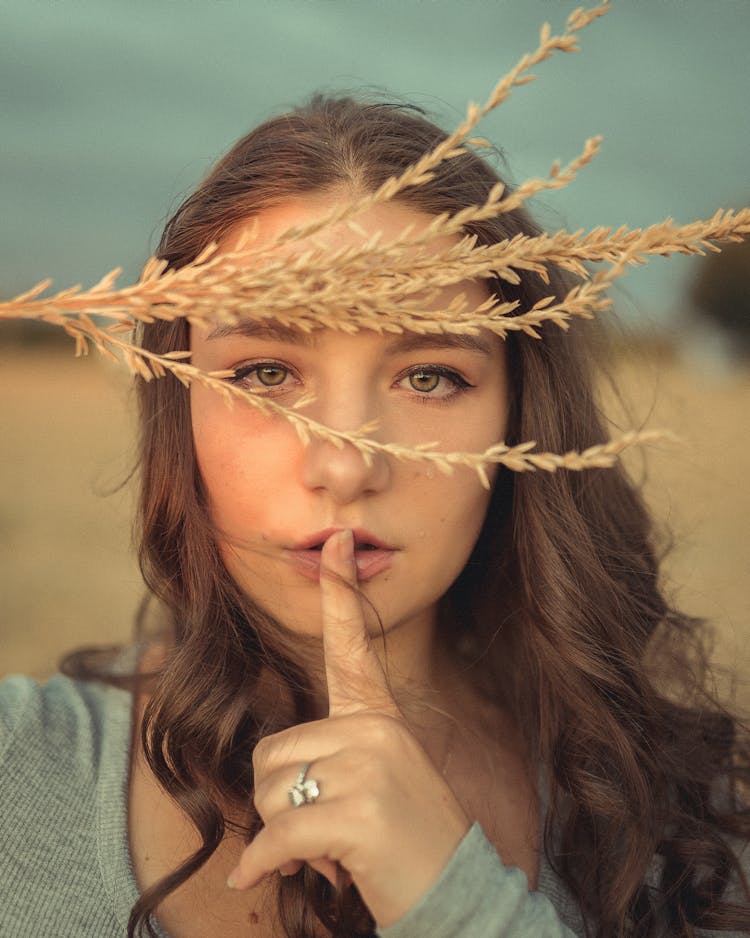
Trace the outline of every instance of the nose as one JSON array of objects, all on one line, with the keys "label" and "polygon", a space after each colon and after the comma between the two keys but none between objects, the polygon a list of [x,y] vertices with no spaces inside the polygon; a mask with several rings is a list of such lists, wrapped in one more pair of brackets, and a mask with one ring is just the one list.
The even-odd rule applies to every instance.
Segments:
[{"label": "nose", "polygon": [[388,457],[379,451],[370,454],[368,459],[351,443],[345,441],[341,447],[314,435],[305,447],[303,459],[303,483],[308,489],[327,495],[335,504],[346,505],[365,497],[369,497],[383,491],[389,484],[392,470]]}]

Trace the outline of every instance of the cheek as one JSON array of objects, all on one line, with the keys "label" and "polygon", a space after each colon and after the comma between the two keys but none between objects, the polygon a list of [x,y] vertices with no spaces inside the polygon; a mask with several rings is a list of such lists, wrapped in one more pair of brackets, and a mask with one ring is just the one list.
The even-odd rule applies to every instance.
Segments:
[{"label": "cheek", "polygon": [[471,475],[471,479],[466,478],[464,487],[451,495],[447,494],[444,504],[448,505],[449,515],[445,522],[452,527],[453,535],[460,550],[465,553],[467,559],[472,550],[480,532],[485,519],[490,499],[491,493],[483,488],[476,475],[470,470],[466,470],[466,475]]},{"label": "cheek", "polygon": [[418,536],[423,545],[432,555],[436,564],[445,568],[445,577],[451,582],[462,570],[470,556],[485,520],[492,493],[482,487],[475,472],[467,468],[457,468],[451,477],[440,476],[425,480],[412,494],[411,509],[417,511],[424,522],[419,528]]},{"label": "cheek", "polygon": [[301,444],[293,428],[284,419],[268,417],[249,407],[236,406],[230,411],[223,402],[205,399],[200,388],[192,400],[192,428],[197,462],[208,496],[211,516],[219,527],[230,532],[241,527],[247,533],[247,524],[262,525],[264,519],[278,513],[279,505],[285,495],[283,481],[293,479],[299,471]]}]

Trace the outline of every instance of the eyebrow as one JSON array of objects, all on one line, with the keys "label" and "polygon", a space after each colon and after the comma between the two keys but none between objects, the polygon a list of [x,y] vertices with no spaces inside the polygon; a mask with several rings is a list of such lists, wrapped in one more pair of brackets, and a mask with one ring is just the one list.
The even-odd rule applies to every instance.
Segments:
[{"label": "eyebrow", "polygon": [[251,320],[243,320],[236,323],[230,323],[217,326],[208,334],[207,339],[212,340],[234,336],[238,336],[307,345],[315,345],[313,335],[304,331],[273,322],[259,322]]},{"label": "eyebrow", "polygon": [[[446,333],[424,334],[407,331],[402,334],[395,336],[386,348],[387,353],[408,352],[423,349],[442,350],[461,349],[479,353],[489,358],[493,353],[493,346],[487,339],[479,335]],[[310,333],[275,322],[259,322],[251,320],[245,320],[238,323],[217,326],[208,336],[208,340],[237,336],[295,344],[313,348],[317,346],[317,330]]]}]

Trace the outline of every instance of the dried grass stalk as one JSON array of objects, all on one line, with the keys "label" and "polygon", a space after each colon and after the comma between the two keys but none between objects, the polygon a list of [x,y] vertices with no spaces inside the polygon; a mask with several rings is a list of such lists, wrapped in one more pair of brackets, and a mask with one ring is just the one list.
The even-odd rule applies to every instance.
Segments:
[{"label": "dried grass stalk", "polygon": [[[427,228],[415,234],[410,228],[383,245],[378,234],[362,245],[331,250],[316,242],[315,235],[327,226],[345,221],[357,231],[356,214],[431,179],[436,165],[486,141],[469,137],[480,119],[507,99],[513,89],[535,79],[529,70],[557,52],[577,52],[577,32],[608,10],[608,1],[588,10],[579,8],[570,15],[563,35],[554,36],[548,23],[542,26],[538,48],[525,56],[498,82],[483,106],[469,103],[465,119],[447,139],[401,174],[355,202],[336,206],[324,219],[284,231],[273,244],[257,248],[247,242],[235,253],[219,253],[216,243],[208,246],[194,262],[178,270],[166,270],[166,262],[151,257],[134,285],[116,290],[117,267],[86,292],[77,285],[44,299],[49,280],[0,305],[0,318],[37,319],[62,328],[74,339],[77,355],[87,354],[91,344],[107,359],[122,362],[132,373],[147,381],[170,374],[187,386],[194,381],[218,391],[230,406],[236,399],[289,420],[305,443],[315,436],[339,445],[353,445],[368,462],[378,451],[399,459],[427,461],[446,473],[461,465],[471,468],[488,487],[487,465],[499,464],[515,471],[574,469],[610,466],[625,447],[664,438],[659,432],[630,433],[609,443],[562,455],[535,452],[532,441],[511,448],[500,442],[481,453],[438,452],[437,443],[411,447],[372,440],[373,424],[345,434],[324,426],[301,413],[309,396],[290,409],[227,382],[233,372],[204,372],[188,363],[189,350],[157,355],[120,336],[134,331],[138,324],[185,317],[193,324],[271,319],[307,331],[323,327],[354,333],[363,328],[380,332],[475,333],[484,328],[503,338],[514,330],[539,339],[539,327],[548,322],[567,330],[573,317],[590,318],[611,305],[605,290],[632,265],[645,264],[651,256],[719,250],[717,242],[739,241],[750,233],[750,209],[719,211],[710,219],[677,226],[670,218],[645,229],[611,228],[516,237],[490,246],[477,246],[475,238],[467,236],[449,248],[435,249],[436,239],[465,232],[465,225],[513,210],[535,194],[569,184],[600,150],[601,137],[587,139],[581,154],[562,169],[556,162],[545,179],[529,179],[510,194],[498,183],[483,204],[436,217]],[[475,278],[496,278],[517,284],[523,271],[535,272],[546,280],[548,265],[559,265],[585,279],[560,301],[549,295],[523,314],[515,314],[517,304],[491,300],[470,308],[461,296],[445,311],[424,310],[437,288]],[[309,238],[313,246],[292,260],[278,256],[278,246]],[[590,276],[585,263],[611,265]]]}]

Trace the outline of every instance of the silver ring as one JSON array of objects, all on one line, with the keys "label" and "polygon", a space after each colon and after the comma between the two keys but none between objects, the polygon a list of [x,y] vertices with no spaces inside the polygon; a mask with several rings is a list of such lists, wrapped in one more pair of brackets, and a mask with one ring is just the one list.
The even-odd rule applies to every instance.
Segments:
[{"label": "silver ring", "polygon": [[315,779],[306,779],[306,774],[312,763],[308,762],[303,765],[299,773],[295,783],[288,791],[289,800],[293,807],[298,807],[315,802],[320,795],[320,791],[318,783]]}]

